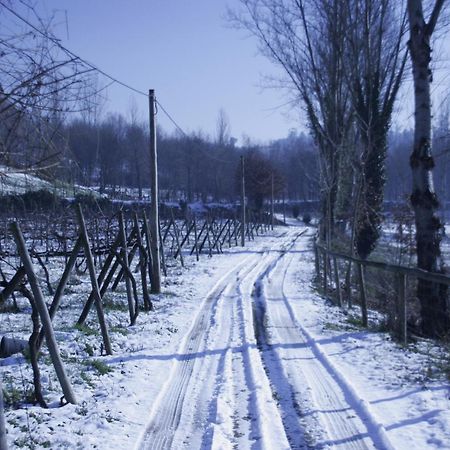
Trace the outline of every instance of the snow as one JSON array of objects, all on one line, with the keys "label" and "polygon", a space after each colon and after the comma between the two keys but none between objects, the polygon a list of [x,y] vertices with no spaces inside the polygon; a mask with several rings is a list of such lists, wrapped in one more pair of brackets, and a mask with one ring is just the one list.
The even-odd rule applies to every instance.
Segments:
[{"label": "snow", "polygon": [[0,165],[0,191],[1,195],[14,194],[21,194],[33,190],[38,190],[43,189],[52,190],[52,186],[50,183],[43,180],[28,173],[15,170],[6,166]]},{"label": "snow", "polygon": [[97,192],[89,188],[77,185],[73,186],[73,187],[60,182],[55,181],[51,183],[40,178],[32,174],[32,172],[25,170],[19,170],[0,164],[0,195],[18,195],[32,191],[36,191],[44,189],[51,192],[57,193],[63,197],[70,199],[69,195],[74,195],[77,193],[83,193],[98,196]]},{"label": "snow", "polygon": [[[186,270],[172,262],[160,296],[154,297],[155,312],[141,313],[135,326],[127,326],[127,311],[119,308],[106,309],[114,355],[100,357],[100,339],[95,314],[91,313],[88,324],[93,333],[87,334],[72,328],[81,309],[80,302],[89,286],[85,277],[76,275],[55,322],[58,340],[79,404],[59,407],[60,389],[45,352],[41,360],[44,394],[52,407],[46,410],[36,406],[7,410],[8,440],[12,448],[93,449],[143,448],[206,449],[247,449],[324,448],[435,449],[450,448],[450,415],[449,384],[444,372],[449,369],[450,359],[445,349],[429,341],[422,341],[404,348],[392,341],[389,334],[358,328],[353,319],[359,312],[357,308],[347,311],[335,307],[315,292],[312,283],[314,265],[310,245],[315,230],[292,222],[289,228],[281,227],[251,242],[244,248],[232,248],[215,257],[185,258]],[[28,363],[21,356],[6,358],[1,363],[4,389],[28,387],[32,378]],[[27,336],[29,312],[21,314],[2,314],[1,328],[18,337]],[[109,301],[126,306],[125,289],[121,286],[118,292],[108,294]],[[95,368],[96,359],[112,370],[102,375]],[[88,344],[94,356],[87,355]]]}]

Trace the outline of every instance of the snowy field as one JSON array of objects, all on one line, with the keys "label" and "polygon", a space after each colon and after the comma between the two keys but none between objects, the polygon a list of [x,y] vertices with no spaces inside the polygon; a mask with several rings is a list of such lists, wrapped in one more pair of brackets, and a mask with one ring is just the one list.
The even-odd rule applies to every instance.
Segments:
[{"label": "snowy field", "polygon": [[[314,230],[293,224],[250,242],[246,248],[233,248],[216,257],[186,258],[188,268],[183,270],[174,264],[165,280],[162,294],[154,299],[156,312],[141,313],[135,326],[127,327],[125,287],[108,297],[107,318],[111,331],[114,356],[100,356],[100,338],[94,312],[85,330],[74,330],[72,326],[81,310],[80,299],[89,286],[83,276],[73,278],[55,323],[57,336],[79,404],[59,407],[60,389],[45,352],[41,360],[44,394],[50,405],[49,410],[30,405],[7,411],[8,442],[12,448],[97,449],[165,448],[182,449],[328,449],[450,449],[450,388],[446,375],[450,368],[449,356],[442,348],[425,341],[403,348],[393,342],[388,334],[365,331],[357,326],[358,310],[341,311],[316,294],[311,285],[314,267],[310,246]],[[20,396],[31,387],[31,370],[23,357],[10,357],[1,361],[4,389]],[[30,325],[29,310],[25,314],[3,314],[1,326],[19,337],[26,335]]]}]

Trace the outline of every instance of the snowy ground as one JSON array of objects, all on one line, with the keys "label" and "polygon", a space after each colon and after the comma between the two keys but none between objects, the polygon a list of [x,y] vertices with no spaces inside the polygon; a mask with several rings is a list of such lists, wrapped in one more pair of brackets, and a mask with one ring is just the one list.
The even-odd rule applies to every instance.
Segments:
[{"label": "snowy ground", "polygon": [[77,185],[73,186],[60,182],[55,181],[51,183],[36,176],[31,172],[25,170],[23,171],[6,166],[0,164],[0,195],[8,195],[12,194],[17,195],[23,194],[27,192],[44,189],[50,192],[56,193],[64,197],[73,197],[76,193],[97,195],[95,190],[85,187]]},{"label": "snowy ground", "polygon": [[[218,257],[187,258],[188,270],[173,267],[164,287],[164,292],[155,302],[157,312],[141,314],[135,326],[126,328],[126,311],[112,306],[107,312],[112,334],[114,356],[100,357],[100,341],[94,316],[85,331],[71,329],[78,310],[73,305],[83,289],[84,280],[74,281],[56,322],[59,340],[79,404],[58,407],[60,391],[51,367],[42,363],[45,395],[52,407],[47,410],[34,406],[7,411],[8,440],[12,448],[126,449],[130,448],[217,449],[353,448],[416,449],[450,448],[450,411],[449,386],[444,373],[450,369],[449,357],[442,349],[428,342],[412,345],[406,350],[394,343],[387,334],[364,331],[358,327],[358,311],[343,312],[317,295],[312,288],[313,263],[309,245],[314,230],[295,225],[288,228],[279,227],[271,236],[260,237],[243,249],[235,248]],[[24,390],[31,379],[29,366],[22,357],[4,359],[1,367],[4,387]],[[26,331],[26,318],[10,313],[0,325],[14,330],[17,337]],[[112,305],[126,304],[123,290],[110,298]]]}]

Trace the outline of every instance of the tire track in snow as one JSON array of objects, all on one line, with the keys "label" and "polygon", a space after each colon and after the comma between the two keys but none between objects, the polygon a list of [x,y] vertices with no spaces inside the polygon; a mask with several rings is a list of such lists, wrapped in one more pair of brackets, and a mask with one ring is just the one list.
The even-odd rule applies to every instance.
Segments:
[{"label": "tire track in snow", "polygon": [[216,284],[207,296],[191,328],[182,342],[179,352],[168,379],[156,400],[151,412],[148,426],[138,442],[137,449],[170,449],[181,418],[183,403],[191,376],[197,359],[201,358],[201,353],[207,350],[208,338],[214,324],[214,313],[219,300],[229,285],[246,264],[255,264],[254,260],[259,256],[251,255],[237,266],[226,273]]},{"label": "tire track in snow", "polygon": [[[150,414],[149,424],[138,442],[137,449],[171,449],[174,442],[180,442],[184,446],[186,442],[182,435],[188,436],[189,421],[196,422],[193,426],[203,425],[205,428],[217,408],[210,400],[206,414],[204,406],[206,398],[204,390],[215,402],[221,387],[220,372],[224,367],[226,350],[229,344],[231,325],[226,323],[221,315],[220,311],[226,303],[226,296],[250,273],[267,257],[266,253],[263,249],[262,254],[256,253],[249,256],[220,279],[207,296],[190,330],[183,340],[176,360],[171,370],[169,378],[158,396]],[[189,404],[195,396],[201,399],[204,403],[192,413],[195,417],[185,417],[185,423],[181,423],[183,417],[188,415]],[[220,344],[226,348],[211,350],[212,344],[219,336],[222,340]],[[207,432],[200,440],[208,443]],[[196,380],[197,376],[205,381],[201,384]],[[205,423],[201,424],[202,414]],[[189,399],[187,404],[183,401]]]},{"label": "tire track in snow", "polygon": [[[317,409],[317,415],[326,428],[329,439],[321,445],[345,449],[366,449],[371,448],[388,449],[392,448],[383,428],[372,415],[367,404],[359,398],[352,387],[331,363],[319,346],[306,331],[297,320],[284,290],[288,271],[292,270],[292,263],[295,259],[295,254],[290,254],[288,258],[281,257],[270,266],[255,283],[254,300],[254,310],[255,330],[267,374],[271,380],[274,391],[279,398],[279,405],[288,438],[292,448],[305,448],[298,445],[298,433],[303,429],[295,415],[301,412],[298,405],[301,401],[299,394],[305,381],[311,388],[312,400]],[[271,321],[269,331],[266,321]],[[274,336],[269,335],[272,330]],[[277,280],[282,282],[275,284]]]}]

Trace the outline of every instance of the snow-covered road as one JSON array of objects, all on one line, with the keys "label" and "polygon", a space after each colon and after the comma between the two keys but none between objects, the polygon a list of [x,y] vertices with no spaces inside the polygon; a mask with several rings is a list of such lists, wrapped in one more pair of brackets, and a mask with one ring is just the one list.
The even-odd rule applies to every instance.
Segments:
[{"label": "snow-covered road", "polygon": [[[182,344],[167,380],[152,408],[151,418],[139,444],[139,449],[226,448],[296,449],[317,448],[317,442],[321,442],[320,448],[355,449],[392,448],[384,429],[376,420],[367,403],[358,396],[350,383],[342,375],[302,325],[302,318],[297,316],[290,303],[290,296],[296,297],[294,278],[298,276],[299,268],[305,267],[304,260],[311,231],[291,226],[279,239],[279,247],[251,251],[219,280],[209,293]],[[309,271],[305,275],[309,289],[311,275]]]},{"label": "snow-covered road", "polygon": [[[119,326],[128,320],[128,310],[107,309],[114,355],[100,357],[99,334],[74,332],[72,325],[78,316],[80,300],[84,295],[84,283],[74,284],[64,300],[64,312],[54,322],[79,404],[59,407],[60,391],[52,366],[42,363],[44,393],[51,407],[45,410],[36,405],[7,410],[8,441],[13,448],[102,450],[139,449],[205,450],[210,449],[305,449],[322,450],[340,449],[450,450],[450,413],[449,354],[444,345],[424,340],[402,347],[394,342],[389,334],[375,329],[381,325],[380,314],[369,310],[370,329],[359,326],[360,311],[356,305],[347,311],[335,306],[317,293],[313,288],[314,265],[311,238],[315,231],[293,220],[290,227],[280,227],[249,242],[245,248],[233,247],[212,258],[186,258],[186,270],[171,259],[162,294],[153,298],[155,311],[139,315],[136,325],[129,327]],[[5,388],[22,393],[24,380],[31,379],[31,370],[22,356],[3,359],[1,367]],[[18,336],[26,336],[25,318],[11,313],[6,320],[14,322]],[[123,289],[109,299],[126,303],[126,293]],[[94,318],[89,325],[93,331],[97,326]],[[93,366],[94,362],[106,370],[101,372]],[[86,348],[90,349],[93,356],[86,355]]]}]

